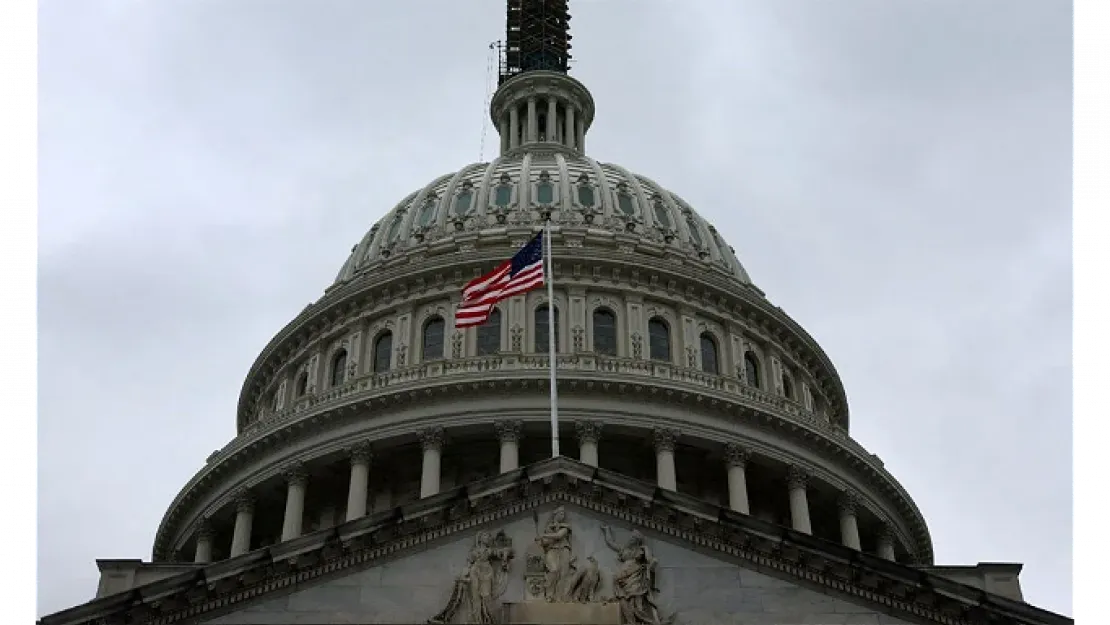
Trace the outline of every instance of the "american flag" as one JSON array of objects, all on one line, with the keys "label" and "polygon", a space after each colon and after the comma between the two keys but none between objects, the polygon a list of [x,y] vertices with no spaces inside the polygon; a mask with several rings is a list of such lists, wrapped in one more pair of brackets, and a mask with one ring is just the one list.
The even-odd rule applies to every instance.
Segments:
[{"label": "american flag", "polygon": [[507,298],[524,293],[544,285],[543,232],[541,231],[509,260],[501,264],[491,272],[473,280],[464,287],[462,294],[462,301],[456,311],[456,328],[464,328],[483,324],[488,318],[495,304]]}]

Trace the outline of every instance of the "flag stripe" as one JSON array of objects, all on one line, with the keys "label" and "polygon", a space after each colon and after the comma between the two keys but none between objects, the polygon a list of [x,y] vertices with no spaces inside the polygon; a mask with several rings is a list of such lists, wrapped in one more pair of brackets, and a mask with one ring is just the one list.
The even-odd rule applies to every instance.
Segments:
[{"label": "flag stripe", "polygon": [[482,324],[487,321],[495,304],[509,297],[525,293],[545,284],[545,266],[542,254],[542,233],[535,237],[515,254],[513,258],[498,265],[494,270],[467,283],[462,290],[462,301],[456,309],[456,328],[464,328]]}]

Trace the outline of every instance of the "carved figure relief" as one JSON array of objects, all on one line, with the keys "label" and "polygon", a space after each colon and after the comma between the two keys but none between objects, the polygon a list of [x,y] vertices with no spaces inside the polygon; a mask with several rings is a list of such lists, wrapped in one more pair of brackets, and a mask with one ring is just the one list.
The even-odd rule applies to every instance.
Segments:
[{"label": "carved figure relief", "polygon": [[[467,569],[456,581],[446,607],[427,622],[434,624],[441,624],[457,622],[480,624],[496,624],[498,612],[495,602],[503,595],[507,587],[509,567],[514,555],[511,539],[501,530],[495,535],[487,531],[480,531],[467,557]],[[456,621],[456,616],[462,616],[462,621]]]},{"label": "carved figure relief", "polygon": [[575,572],[568,585],[568,598],[572,601],[579,603],[593,603],[599,601],[598,595],[602,581],[601,574],[597,560],[592,556],[587,556],[586,564]]},{"label": "carved figure relief", "polygon": [[657,584],[657,562],[651,554],[640,531],[633,530],[624,545],[618,544],[614,539],[612,529],[607,525],[601,525],[602,535],[607,546],[617,554],[617,568],[613,577],[614,601],[619,602],[622,623],[640,625],[668,625],[674,622],[674,615],[664,620],[655,602],[658,591]]},{"label": "carved figure relief", "polygon": [[566,519],[565,510],[560,506],[552,512],[542,530],[537,526],[537,542],[543,553],[544,573],[543,598],[549,602],[567,602],[568,596],[569,584],[576,574],[571,545],[572,528]]}]

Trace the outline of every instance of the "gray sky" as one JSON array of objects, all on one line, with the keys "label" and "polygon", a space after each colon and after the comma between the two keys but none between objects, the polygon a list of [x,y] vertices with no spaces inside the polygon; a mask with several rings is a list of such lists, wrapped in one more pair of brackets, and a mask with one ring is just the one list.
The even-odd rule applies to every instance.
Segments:
[{"label": "gray sky", "polygon": [[[912,494],[930,524],[938,563],[1021,562],[1027,601],[1071,614],[1071,7],[1063,0],[765,0],[758,2],[572,0],[575,75],[589,87],[599,105],[588,153],[650,177],[678,193],[720,229],[760,287],[818,340],[837,366],[849,395],[854,437],[876,454]],[[43,0],[40,8],[39,509],[39,613],[53,612],[90,599],[96,588],[96,558],[147,558],[165,507],[211,453],[233,437],[237,394],[250,363],[272,335],[329,285],[354,242],[402,197],[436,177],[479,159],[489,42],[503,36],[502,0],[391,2],[364,0]],[[487,128],[484,161],[493,156],[497,135]]]}]

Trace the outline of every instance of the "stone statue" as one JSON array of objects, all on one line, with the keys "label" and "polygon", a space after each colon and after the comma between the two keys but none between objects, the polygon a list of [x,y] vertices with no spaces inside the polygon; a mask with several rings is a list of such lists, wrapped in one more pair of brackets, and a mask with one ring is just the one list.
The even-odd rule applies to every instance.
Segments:
[{"label": "stone statue", "polygon": [[549,602],[568,602],[568,586],[575,573],[571,544],[571,527],[566,520],[565,511],[561,505],[553,511],[542,531],[538,531],[537,542],[542,550],[545,570],[544,585],[544,599]]},{"label": "stone statue", "polygon": [[617,554],[617,569],[613,577],[614,600],[619,603],[622,623],[640,625],[668,625],[674,621],[674,617],[663,619],[655,602],[655,596],[658,591],[656,586],[657,562],[652,556],[641,533],[634,529],[627,541],[623,546],[614,541],[612,529],[607,525],[601,525],[602,535],[607,546]]},{"label": "stone statue", "polygon": [[598,594],[601,584],[601,575],[597,561],[593,556],[588,556],[586,566],[575,572],[568,585],[568,594],[571,601],[582,603],[593,603],[598,601]]},{"label": "stone statue", "polygon": [[455,617],[462,609],[463,623],[482,624],[491,624],[496,622],[498,611],[494,602],[505,592],[509,580],[508,572],[510,563],[514,556],[511,538],[501,531],[494,535],[487,531],[480,531],[476,537],[474,546],[468,552],[467,569],[456,581],[446,607],[428,622],[434,624],[455,623]]}]

